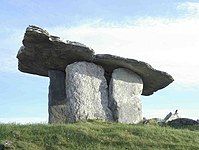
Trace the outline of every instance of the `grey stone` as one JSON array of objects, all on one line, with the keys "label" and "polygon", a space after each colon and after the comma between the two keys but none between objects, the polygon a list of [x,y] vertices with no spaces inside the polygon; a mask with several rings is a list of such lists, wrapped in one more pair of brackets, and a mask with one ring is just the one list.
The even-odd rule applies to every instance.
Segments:
[{"label": "grey stone", "polygon": [[143,118],[143,124],[157,125],[161,125],[162,123],[162,119],[160,118],[154,118],[146,119],[145,117],[145,121]]},{"label": "grey stone", "polygon": [[60,70],[64,71],[67,64],[70,64],[77,61],[90,61],[92,60],[94,55],[94,51],[84,45],[77,42],[65,41],[65,42],[60,40],[60,38],[55,36],[51,36],[47,31],[35,26],[29,26],[26,30],[23,41],[23,45],[18,52],[17,56],[18,60],[18,69],[23,72],[40,75],[43,76],[48,76],[48,70]]},{"label": "grey stone", "polygon": [[199,125],[199,123],[195,120],[187,118],[179,118],[175,119],[170,121],[169,120],[167,124],[171,126],[178,126],[193,125]]},{"label": "grey stone", "polygon": [[0,150],[4,150],[5,148],[6,147],[2,144],[0,144]]},{"label": "grey stone", "polygon": [[96,119],[108,120],[112,120],[112,116],[111,112],[108,107],[108,97],[107,84],[106,80],[104,76],[104,72],[103,68],[92,63],[84,62],[77,62],[72,64],[71,64],[66,67],[66,93],[68,101],[67,104],[69,108],[69,117],[68,122],[74,122],[79,120]]},{"label": "grey stone", "polygon": [[157,90],[161,89],[165,87],[174,81],[174,80],[171,75],[168,74],[168,73],[157,70],[148,64],[144,62],[135,60],[133,59],[124,58],[112,55],[104,54],[98,54],[97,56],[96,54],[93,62],[97,64],[102,66],[105,70],[105,72],[107,80],[110,80],[113,70],[119,68],[126,68],[130,70],[131,70],[137,74],[142,78],[144,85],[142,95],[150,95],[157,91]]},{"label": "grey stone", "polygon": [[29,26],[26,30],[23,41],[23,45],[18,52],[17,56],[18,60],[18,69],[23,72],[44,76],[48,76],[48,70],[59,70],[64,71],[67,65],[78,61],[83,61],[92,62],[102,66],[105,70],[105,76],[109,84],[111,76],[112,70],[119,68],[126,68],[133,71],[141,77],[144,83],[144,87],[143,90],[142,95],[150,95],[159,90],[167,86],[174,81],[171,75],[170,75],[165,72],[160,71],[153,68],[148,64],[144,62],[138,61],[137,60],[124,58],[112,55],[102,54],[98,55],[94,55],[94,51],[91,49],[80,43],[76,42],[67,41],[63,42],[59,37],[50,35],[47,31],[38,27],[34,26]]},{"label": "grey stone", "polygon": [[131,71],[127,69],[122,68],[118,68],[113,71],[111,80],[109,86],[109,95],[110,107],[112,111],[114,120],[118,122],[125,123],[133,124],[138,123],[143,120],[142,119],[142,107],[140,98],[142,91],[143,87],[143,83],[141,78],[138,75]]},{"label": "grey stone", "polygon": [[164,123],[167,123],[168,122],[176,119],[179,118],[177,111],[173,114],[170,112],[163,120]]},{"label": "grey stone", "polygon": [[166,115],[166,116],[163,120],[163,122],[165,122],[172,116],[172,112],[170,112],[170,113]]},{"label": "grey stone", "polygon": [[49,117],[49,123],[53,124],[56,123],[61,123],[59,124],[67,123],[68,117],[67,112],[67,108],[66,104],[60,105],[60,104],[58,105],[54,105],[50,106],[50,104],[48,109]]},{"label": "grey stone", "polygon": [[14,145],[13,141],[7,140],[3,143],[4,147],[2,148],[7,149],[15,149],[14,146]]},{"label": "grey stone", "polygon": [[66,114],[67,112],[66,104],[67,100],[66,99],[65,82],[65,73],[61,71],[55,70],[49,70],[48,73],[49,79],[50,77],[49,94],[49,102],[48,106],[49,116],[49,123],[65,123],[67,118]]}]

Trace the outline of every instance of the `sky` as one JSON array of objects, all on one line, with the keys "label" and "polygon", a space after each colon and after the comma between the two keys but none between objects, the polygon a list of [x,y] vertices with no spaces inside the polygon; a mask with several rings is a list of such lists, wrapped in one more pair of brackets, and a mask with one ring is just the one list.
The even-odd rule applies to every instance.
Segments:
[{"label": "sky", "polygon": [[179,0],[146,0],[142,1],[138,0],[124,0],[120,1],[106,0],[58,0],[0,0],[0,97],[0,122],[6,123],[10,122],[23,123],[30,123],[47,122],[48,118],[47,106],[48,102],[48,90],[49,78],[29,74],[18,71],[16,55],[22,43],[23,36],[28,25],[35,25],[46,29],[50,34],[58,36],[65,40],[77,41],[86,45],[94,49],[96,53],[107,53],[139,60],[144,61],[150,64],[156,69],[165,71],[172,75],[175,81],[165,88],[157,92],[150,96],[142,96],[143,116],[147,118],[151,118],[156,117],[163,118],[170,112],[174,112],[177,108],[180,116],[195,119],[199,119],[199,55],[199,0],[195,1]]}]

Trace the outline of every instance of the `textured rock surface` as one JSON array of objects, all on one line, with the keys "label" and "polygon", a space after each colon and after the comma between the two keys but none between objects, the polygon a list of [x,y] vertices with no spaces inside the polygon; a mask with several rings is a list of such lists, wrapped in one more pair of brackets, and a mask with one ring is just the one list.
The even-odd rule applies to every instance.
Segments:
[{"label": "textured rock surface", "polygon": [[66,119],[67,119],[66,112],[66,100],[65,83],[65,73],[61,71],[53,70],[49,70],[48,73],[49,79],[50,77],[49,94],[49,105],[48,103],[49,109],[48,107],[49,115],[49,123],[65,123]]},{"label": "textured rock surface", "polygon": [[110,107],[112,111],[114,120],[123,123],[137,123],[141,121],[142,121],[142,107],[140,99],[141,93],[142,93],[143,85],[142,79],[136,74],[128,69],[118,68],[113,71],[112,76],[109,87],[109,95]]},{"label": "textured rock surface", "polygon": [[49,123],[67,123],[68,116],[67,115],[67,108],[66,104],[61,105],[60,103],[59,105],[55,105],[49,106],[48,110],[49,116]]},{"label": "textured rock surface", "polygon": [[93,50],[80,43],[67,41],[65,42],[61,41],[59,37],[52,36],[46,31],[38,27],[34,26],[29,26],[26,30],[23,41],[23,45],[20,49],[17,56],[18,60],[18,67],[20,71],[28,73],[40,75],[44,76],[48,76],[48,70],[54,69],[55,70],[60,70],[64,71],[67,64],[73,63],[73,62],[86,60],[87,61],[91,61],[93,58],[94,53]]},{"label": "textured rock surface", "polygon": [[111,112],[108,107],[108,97],[107,84],[106,80],[104,76],[104,72],[103,68],[92,63],[84,62],[78,62],[68,65],[66,68],[66,93],[68,101],[67,105],[69,106],[69,118],[68,122],[73,122],[78,120],[93,119],[112,120],[112,116]]},{"label": "textured rock surface", "polygon": [[4,150],[5,148],[6,147],[2,144],[0,144],[0,150]]},{"label": "textured rock surface", "polygon": [[192,125],[199,125],[199,123],[196,121],[192,119],[186,118],[177,118],[179,119],[172,120],[167,123],[168,125],[173,126],[177,126]]},{"label": "textured rock surface", "polygon": [[66,42],[61,41],[59,37],[51,36],[47,31],[35,26],[29,26],[26,30],[23,41],[23,45],[18,52],[17,56],[18,60],[18,66],[19,70],[23,72],[45,76],[48,76],[48,70],[52,70],[51,69],[64,71],[67,65],[78,61],[82,61],[93,62],[102,66],[105,70],[105,75],[109,83],[109,81],[113,70],[119,68],[126,68],[131,70],[139,75],[142,79],[144,83],[144,87],[142,95],[151,95],[156,91],[165,87],[171,83],[173,79],[170,75],[165,72],[159,71],[152,68],[149,64],[139,61],[132,59],[128,59],[112,55],[94,55],[94,51],[82,44],[75,42],[66,41]]},{"label": "textured rock surface", "polygon": [[171,111],[163,120],[164,123],[167,123],[168,122],[179,118],[178,113],[176,113],[172,114]]},{"label": "textured rock surface", "polygon": [[105,70],[106,74],[106,78],[109,79],[111,78],[111,74],[114,69],[119,68],[126,68],[130,70],[131,70],[137,74],[142,78],[144,85],[142,95],[150,95],[154,93],[156,91],[165,87],[174,81],[172,77],[173,76],[171,76],[165,72],[160,71],[156,70],[153,68],[148,64],[144,62],[138,61],[137,60],[124,58],[112,55],[105,54],[95,55],[94,63],[101,65]]}]

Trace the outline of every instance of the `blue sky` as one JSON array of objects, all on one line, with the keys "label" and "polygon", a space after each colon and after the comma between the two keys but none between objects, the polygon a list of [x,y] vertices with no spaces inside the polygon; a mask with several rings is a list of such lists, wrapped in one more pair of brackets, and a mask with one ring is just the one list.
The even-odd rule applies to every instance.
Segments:
[{"label": "blue sky", "polygon": [[199,62],[198,58],[199,40],[199,1],[171,0],[148,0],[142,1],[138,0],[108,1],[101,0],[97,1],[93,0],[76,0],[72,1],[64,0],[57,1],[53,0],[0,0],[0,52],[0,117],[0,122],[43,122],[47,121],[48,86],[49,82],[48,78],[22,73],[17,70],[17,62],[16,55],[19,48],[22,44],[23,35],[27,26],[33,24],[44,28],[53,34],[61,37],[65,39],[81,42],[94,49],[98,53],[108,53],[141,60],[150,63],[154,68],[166,71],[174,77],[175,81],[170,85],[164,89],[157,92],[151,96],[142,96],[143,108],[143,113],[147,118],[152,117],[163,117],[171,111],[178,109],[181,117],[199,118],[199,98],[198,94],[199,88]]}]

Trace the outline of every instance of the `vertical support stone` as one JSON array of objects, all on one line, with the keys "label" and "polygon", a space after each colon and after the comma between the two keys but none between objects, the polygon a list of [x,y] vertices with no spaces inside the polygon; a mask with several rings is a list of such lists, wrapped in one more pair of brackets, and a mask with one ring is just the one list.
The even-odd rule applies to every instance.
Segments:
[{"label": "vertical support stone", "polygon": [[69,108],[69,122],[74,122],[79,120],[96,119],[108,120],[112,120],[112,114],[109,108],[108,107],[108,88],[106,80],[104,76],[104,69],[100,66],[96,65],[92,63],[84,62],[76,62],[72,64],[71,64],[66,67],[66,93],[68,102],[67,104]]},{"label": "vertical support stone", "polygon": [[142,107],[140,97],[142,93],[143,85],[142,79],[136,74],[133,72],[127,69],[122,68],[118,68],[113,71],[111,80],[109,86],[109,95],[110,107],[112,111],[114,120],[115,121],[119,122],[124,123],[134,124],[140,122],[142,119]]},{"label": "vertical support stone", "polygon": [[48,105],[49,119],[49,123],[65,123],[67,118],[66,113],[66,99],[65,82],[65,74],[63,71],[53,70],[49,70],[48,73],[49,79],[50,77],[49,93],[48,97],[49,101]]}]

